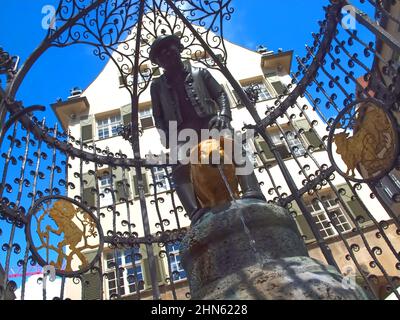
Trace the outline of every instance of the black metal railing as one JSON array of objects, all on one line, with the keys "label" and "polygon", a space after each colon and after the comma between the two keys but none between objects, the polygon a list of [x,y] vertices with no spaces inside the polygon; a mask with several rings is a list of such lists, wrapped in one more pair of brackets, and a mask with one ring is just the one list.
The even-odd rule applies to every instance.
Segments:
[{"label": "black metal railing", "polygon": [[[189,221],[175,193],[169,164],[149,162],[140,148],[141,133],[138,124],[139,99],[149,86],[157,68],[149,68],[148,45],[152,38],[167,33],[181,36],[186,56],[201,62],[207,67],[220,70],[256,123],[242,130],[254,129],[258,137],[254,140],[257,176],[269,202],[286,207],[296,220],[311,255],[328,263],[344,274],[349,265],[354,268],[354,276],[372,298],[383,299],[392,293],[399,300],[400,244],[400,184],[396,179],[398,165],[398,117],[400,37],[398,33],[399,19],[392,14],[399,4],[388,1],[361,1],[356,6],[340,0],[333,1],[325,8],[326,14],[304,58],[297,58],[298,68],[291,75],[292,80],[276,98],[274,104],[257,101],[257,85],[248,95],[226,66],[228,52],[224,44],[223,23],[228,23],[234,11],[230,1],[113,0],[61,1],[57,12],[58,30],[50,30],[43,42],[19,70],[15,59],[1,49],[0,74],[7,74],[7,86],[0,91],[1,148],[0,223],[0,266],[1,299],[18,287],[18,298],[24,299],[31,274],[29,270],[37,264],[50,271],[40,275],[42,284],[49,287],[54,266],[57,288],[56,297],[63,299],[73,296],[85,299],[188,299],[190,295],[184,272],[179,265],[179,252],[176,248],[186,233]],[[95,142],[88,143],[38,119],[43,108],[39,106],[28,107],[14,99],[26,75],[39,57],[49,48],[70,46],[78,43],[93,46],[95,56],[115,62],[131,101],[131,123],[124,132],[128,148],[121,150],[100,149]],[[56,203],[64,200],[71,203],[70,222],[57,221]],[[82,233],[72,249],[73,229],[79,226]],[[61,233],[70,235],[69,242],[57,242]],[[70,252],[78,255],[81,265],[74,265]],[[272,131],[279,135],[281,143],[272,140]],[[289,158],[282,154],[282,145],[289,151]],[[57,264],[58,258],[68,264]],[[48,290],[41,291],[45,299]],[[145,80],[139,83],[139,75]]]}]

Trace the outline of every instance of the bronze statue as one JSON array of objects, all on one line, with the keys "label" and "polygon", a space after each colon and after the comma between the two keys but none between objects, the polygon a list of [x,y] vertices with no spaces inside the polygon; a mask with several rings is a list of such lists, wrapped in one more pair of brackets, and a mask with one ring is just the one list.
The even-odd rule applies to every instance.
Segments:
[{"label": "bronze statue", "polygon": [[[185,129],[192,129],[201,137],[201,129],[232,129],[231,124],[232,119],[230,105],[227,95],[223,88],[206,69],[193,66],[188,63],[183,63],[181,57],[183,47],[178,37],[174,35],[164,35],[157,38],[151,46],[150,51],[150,60],[164,69],[164,74],[151,82],[151,94],[155,126],[165,134],[163,144],[166,148],[170,148],[168,141],[171,123],[175,123],[178,133]],[[180,149],[185,142],[177,142],[178,163],[172,173],[172,177],[176,191],[192,223],[196,222],[210,208],[202,208],[196,198],[191,180],[190,165],[182,163],[182,156]],[[253,171],[250,175],[238,176],[244,198],[253,198],[265,200]]]}]

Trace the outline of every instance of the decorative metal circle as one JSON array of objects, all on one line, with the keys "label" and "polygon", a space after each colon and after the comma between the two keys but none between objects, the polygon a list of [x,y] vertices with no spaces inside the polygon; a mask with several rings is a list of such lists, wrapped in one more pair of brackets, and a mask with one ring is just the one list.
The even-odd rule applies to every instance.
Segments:
[{"label": "decorative metal circle", "polygon": [[[381,178],[389,173],[395,166],[399,148],[398,144],[399,140],[396,122],[393,116],[388,112],[383,104],[378,99],[371,98],[356,101],[342,110],[332,124],[329,134],[328,141],[328,154],[331,162],[339,173],[346,178],[355,182],[370,182]],[[332,149],[333,144],[336,146],[336,152],[334,157]],[[356,170],[358,171],[362,178],[356,178]],[[347,166],[347,171],[342,168]],[[341,160],[337,161],[339,155]],[[337,165],[339,161],[342,165]]]},{"label": "decorative metal circle", "polygon": [[88,210],[80,203],[68,197],[58,196],[46,196],[35,202],[28,214],[28,223],[26,229],[26,235],[27,239],[31,245],[30,249],[34,257],[41,266],[54,266],[57,276],[75,277],[90,270],[99,259],[103,249],[104,241],[103,233],[99,220]]}]

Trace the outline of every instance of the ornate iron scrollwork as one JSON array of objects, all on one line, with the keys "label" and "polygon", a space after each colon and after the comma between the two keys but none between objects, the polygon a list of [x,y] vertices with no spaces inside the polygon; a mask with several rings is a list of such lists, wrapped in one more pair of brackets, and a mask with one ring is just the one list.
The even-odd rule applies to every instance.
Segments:
[{"label": "ornate iron scrollwork", "polygon": [[[328,141],[330,159],[338,171],[345,177],[353,181],[362,182],[370,181],[380,179],[394,168],[397,159],[398,151],[398,135],[396,123],[393,117],[379,100],[370,98],[371,99],[359,100],[351,104],[340,113],[332,124]],[[342,160],[347,167],[346,171],[339,165],[332,152],[332,144],[336,145],[336,153],[340,155]],[[356,170],[360,173],[361,177],[356,179]]]},{"label": "ornate iron scrollwork", "polygon": [[10,78],[12,74],[14,74],[18,66],[19,58],[20,57],[14,56],[10,56],[10,54],[0,47],[0,74],[7,74]]},{"label": "ornate iron scrollwork", "polygon": [[[41,266],[51,265],[55,267],[57,274],[72,277],[82,274],[90,270],[99,259],[103,246],[103,234],[101,226],[97,218],[86,208],[80,203],[72,199],[62,196],[48,196],[42,198],[34,204],[29,213],[26,231],[28,240],[31,244],[31,252]],[[87,257],[94,256],[91,260]]]}]

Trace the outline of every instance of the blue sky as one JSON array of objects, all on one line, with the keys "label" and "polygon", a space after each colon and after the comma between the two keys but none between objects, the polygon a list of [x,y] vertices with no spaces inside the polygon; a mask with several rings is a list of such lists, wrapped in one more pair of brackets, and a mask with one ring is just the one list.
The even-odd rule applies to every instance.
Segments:
[{"label": "blue sky", "polygon": [[[252,0],[233,0],[232,5],[236,9],[231,20],[225,23],[225,34],[227,39],[250,49],[255,49],[257,45],[262,44],[270,49],[275,50],[282,48],[286,50],[294,50],[296,55],[305,56],[304,44],[312,42],[311,32],[318,31],[317,20],[324,18],[322,6],[327,4],[329,0],[316,0],[308,1],[306,6],[303,1],[294,0],[280,1]],[[50,108],[50,104],[61,98],[65,99],[69,94],[69,90],[75,86],[86,88],[101,70],[105,62],[100,60],[92,54],[92,49],[79,45],[61,49],[53,48],[48,51],[40,58],[26,78],[17,96],[17,100],[22,100],[26,106],[34,104],[41,104],[46,106],[47,110],[44,114],[51,124],[56,120]],[[16,1],[4,1],[0,15],[0,46],[10,53],[21,57],[21,62],[25,61],[46,35],[47,31],[42,28],[42,21],[46,14],[41,12],[45,5],[57,5],[58,0],[18,0]]]}]

